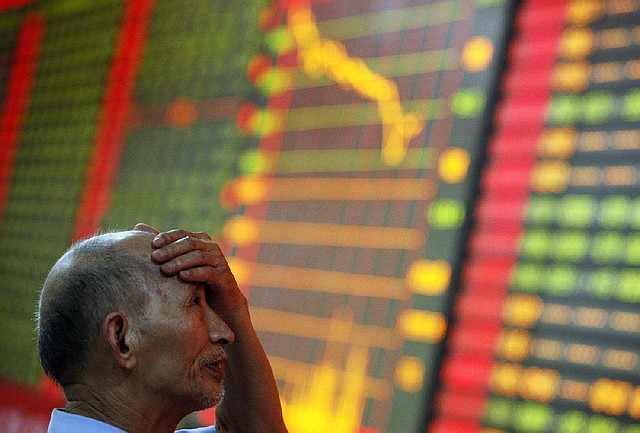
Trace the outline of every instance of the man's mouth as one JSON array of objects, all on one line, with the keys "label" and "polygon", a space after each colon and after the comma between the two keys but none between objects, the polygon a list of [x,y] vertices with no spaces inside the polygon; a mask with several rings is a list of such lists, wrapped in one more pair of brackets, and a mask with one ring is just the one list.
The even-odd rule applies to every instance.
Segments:
[{"label": "man's mouth", "polygon": [[224,364],[227,360],[227,356],[221,356],[223,357],[216,358],[212,360],[207,361],[203,369],[210,373],[218,382],[223,382],[226,378],[226,374],[224,368]]}]

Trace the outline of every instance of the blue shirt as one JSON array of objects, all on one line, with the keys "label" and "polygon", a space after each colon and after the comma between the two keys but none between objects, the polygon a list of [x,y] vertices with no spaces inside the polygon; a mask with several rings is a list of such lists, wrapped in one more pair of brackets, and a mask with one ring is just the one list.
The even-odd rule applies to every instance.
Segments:
[{"label": "blue shirt", "polygon": [[[51,418],[48,429],[48,433],[127,433],[116,427],[95,419],[75,414],[71,414],[59,409],[54,409]],[[215,426],[192,429],[179,430],[175,433],[217,433]]]}]

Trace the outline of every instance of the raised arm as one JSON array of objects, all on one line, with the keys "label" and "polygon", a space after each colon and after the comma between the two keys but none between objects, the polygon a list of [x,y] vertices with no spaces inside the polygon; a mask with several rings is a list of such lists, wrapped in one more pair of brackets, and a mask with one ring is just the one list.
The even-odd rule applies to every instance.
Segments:
[{"label": "raised arm", "polygon": [[232,344],[227,345],[225,349],[229,358],[226,368],[227,376],[225,383],[226,393],[216,412],[216,423],[219,433],[286,433],[278,392],[271,368],[265,353],[251,322],[247,299],[240,290],[220,248],[206,233],[176,230],[160,233],[148,226],[136,225],[136,229],[155,232],[153,259],[160,264],[162,271],[169,275],[177,275],[186,282],[203,283],[208,287],[207,301],[216,314],[221,317],[234,332],[235,340]]}]

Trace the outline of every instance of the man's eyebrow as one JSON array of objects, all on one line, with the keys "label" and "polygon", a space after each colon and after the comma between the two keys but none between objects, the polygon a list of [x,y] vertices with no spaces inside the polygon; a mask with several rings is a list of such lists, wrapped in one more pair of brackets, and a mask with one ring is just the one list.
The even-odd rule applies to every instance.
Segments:
[{"label": "man's eyebrow", "polygon": [[191,295],[200,290],[202,290],[203,294],[207,293],[206,292],[207,286],[204,284],[194,284],[192,283],[188,285],[187,290],[187,294]]},{"label": "man's eyebrow", "polygon": [[189,296],[190,295],[196,292],[200,287],[199,285],[195,284],[189,284],[186,288],[186,292]]}]

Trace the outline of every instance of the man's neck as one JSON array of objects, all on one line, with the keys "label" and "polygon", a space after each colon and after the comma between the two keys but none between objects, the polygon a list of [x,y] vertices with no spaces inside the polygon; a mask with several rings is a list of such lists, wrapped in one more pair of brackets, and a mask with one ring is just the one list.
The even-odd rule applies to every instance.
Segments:
[{"label": "man's neck", "polygon": [[154,406],[151,401],[147,401],[139,395],[134,398],[127,398],[130,393],[114,391],[99,393],[87,385],[81,384],[74,384],[63,387],[67,399],[66,412],[84,416],[98,420],[130,433],[173,433],[183,416],[173,415],[168,411]]}]

